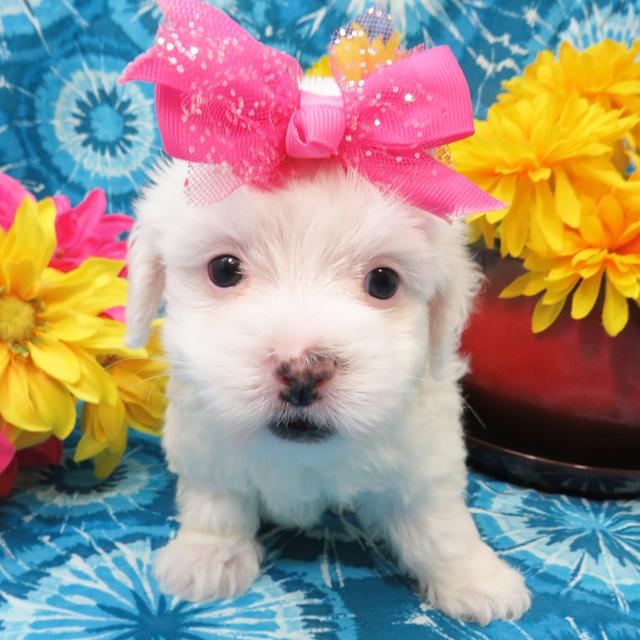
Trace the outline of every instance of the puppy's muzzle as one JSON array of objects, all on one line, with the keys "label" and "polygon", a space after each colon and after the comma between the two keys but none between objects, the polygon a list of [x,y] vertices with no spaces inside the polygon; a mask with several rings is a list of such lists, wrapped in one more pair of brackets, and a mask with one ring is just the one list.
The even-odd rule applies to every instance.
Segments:
[{"label": "puppy's muzzle", "polygon": [[328,356],[314,352],[308,352],[300,357],[279,364],[275,371],[275,376],[281,386],[280,398],[286,402],[296,407],[304,407],[308,406],[320,398],[320,389],[328,383],[335,375],[337,364],[335,360]]}]

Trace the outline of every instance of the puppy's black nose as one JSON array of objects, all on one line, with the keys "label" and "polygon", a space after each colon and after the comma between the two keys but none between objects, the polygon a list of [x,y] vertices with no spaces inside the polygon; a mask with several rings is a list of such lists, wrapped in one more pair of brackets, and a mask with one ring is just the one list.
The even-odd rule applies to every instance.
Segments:
[{"label": "puppy's black nose", "polygon": [[277,381],[283,386],[280,392],[280,398],[296,407],[305,407],[311,404],[319,398],[319,389],[329,380],[333,377],[336,367],[336,362],[329,357],[313,353],[308,353],[300,357],[280,364],[275,372]]}]

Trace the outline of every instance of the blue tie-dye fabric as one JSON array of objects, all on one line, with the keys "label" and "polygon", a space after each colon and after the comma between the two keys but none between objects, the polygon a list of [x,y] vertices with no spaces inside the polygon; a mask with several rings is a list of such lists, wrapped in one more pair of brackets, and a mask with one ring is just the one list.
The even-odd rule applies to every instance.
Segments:
[{"label": "blue tie-dye fabric", "polygon": [[[456,622],[422,604],[386,554],[351,519],[330,515],[310,533],[265,529],[262,538],[269,552],[265,574],[248,594],[233,602],[194,605],[161,596],[149,570],[153,553],[175,528],[174,479],[166,470],[157,442],[135,435],[123,463],[108,481],[97,485],[88,466],[67,461],[64,466],[22,474],[14,497],[0,505],[0,638],[103,640],[242,639],[401,639],[405,638],[537,640],[632,640],[640,637],[640,501],[600,502],[541,494],[472,474],[469,493],[474,516],[484,538],[524,572],[535,599],[531,610],[519,623],[494,623],[485,629]],[[125,64],[150,44],[159,16],[154,0],[0,0],[0,169],[20,179],[39,196],[62,191],[76,203],[88,189],[101,185],[108,193],[111,210],[131,211],[131,202],[161,149],[154,118],[151,87],[116,82]],[[640,0],[531,0],[391,0],[392,12],[411,45],[423,41],[450,45],[461,62],[471,86],[477,116],[482,116],[498,91],[500,81],[522,70],[541,48],[554,48],[563,37],[583,46],[606,37],[628,42],[640,34]],[[365,0],[221,0],[215,2],[264,42],[287,50],[307,65],[324,52],[329,35],[341,22],[365,8]]]},{"label": "blue tie-dye fabric", "polygon": [[374,543],[352,518],[328,514],[320,525],[307,532],[266,528],[260,534],[267,551],[265,572],[248,593],[237,600],[197,605],[160,595],[150,569],[153,555],[177,527],[174,501],[175,479],[167,472],[157,439],[134,435],[123,462],[110,479],[98,485],[88,463],[77,465],[69,458],[63,466],[22,474],[12,500],[0,505],[0,638],[100,640],[256,640],[364,640],[417,638],[487,640],[633,640],[640,637],[640,501],[595,502],[577,498],[545,495],[471,474],[468,499],[482,536],[507,559],[521,569],[534,596],[532,609],[519,622],[496,622],[485,628],[457,622],[421,603],[409,581],[400,576],[387,552]]}]

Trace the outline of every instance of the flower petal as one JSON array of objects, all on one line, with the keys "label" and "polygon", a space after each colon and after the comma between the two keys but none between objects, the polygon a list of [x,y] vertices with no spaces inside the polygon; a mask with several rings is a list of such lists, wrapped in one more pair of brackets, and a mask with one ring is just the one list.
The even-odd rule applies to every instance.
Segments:
[{"label": "flower petal", "polygon": [[103,318],[99,327],[92,335],[81,341],[82,347],[94,353],[110,353],[124,350],[124,337],[127,329],[123,323],[109,319]]},{"label": "flower petal", "polygon": [[128,428],[123,404],[118,401],[114,407],[103,404],[97,405],[85,405],[85,412],[83,416],[83,435],[79,443],[74,456],[74,460],[83,460],[95,456],[95,471],[97,476],[101,478],[108,477],[118,464],[126,448]]},{"label": "flower petal", "polygon": [[29,385],[24,370],[24,363],[17,362],[10,365],[6,370],[0,384],[0,410],[5,421],[22,429],[29,431],[46,432],[50,431],[50,426],[41,417],[34,406],[29,393]]},{"label": "flower petal", "polygon": [[574,320],[578,320],[584,318],[590,313],[594,306],[598,297],[600,291],[602,279],[602,271],[599,271],[597,274],[587,279],[582,280],[574,293],[572,298],[571,311],[571,316]]},{"label": "flower petal", "polygon": [[502,255],[510,255],[514,257],[519,257],[522,255],[529,230],[529,226],[531,199],[532,190],[530,181],[524,179],[519,181],[520,188],[506,217],[505,217],[501,227],[501,237],[502,239],[501,250]]},{"label": "flower petal", "polygon": [[120,462],[126,448],[126,438],[125,441],[119,448],[109,448],[104,450],[95,457],[95,473],[98,478],[103,479],[108,478],[118,465]]},{"label": "flower petal", "polygon": [[[508,299],[520,296],[526,295],[525,292],[531,285],[532,281],[536,280],[541,287],[536,293],[538,293],[545,288],[544,280],[537,274],[527,273],[518,277],[514,280],[504,289],[500,292],[499,297],[504,299]],[[528,295],[536,295],[532,293]]]},{"label": "flower petal", "polygon": [[[55,234],[55,205],[51,199],[42,202],[37,205],[27,196],[17,211],[12,225],[3,240],[0,258],[0,264],[5,280],[5,286],[25,298],[35,295],[37,287],[37,279],[46,267],[55,248],[56,239]],[[33,263],[28,272],[21,273],[15,266],[28,262]]]},{"label": "flower petal", "polygon": [[624,214],[621,206],[618,200],[609,194],[607,194],[601,198],[599,205],[599,211],[600,217],[605,226],[611,241],[616,240],[621,237],[624,231]]},{"label": "flower petal", "polygon": [[0,171],[0,227],[6,230],[11,226],[16,212],[26,197],[34,201],[34,198],[23,186],[19,181]]},{"label": "flower petal", "polygon": [[45,304],[54,307],[58,305],[64,308],[72,308],[90,315],[101,312],[112,307],[124,305],[126,301],[126,281],[117,277],[124,266],[124,262],[103,258],[89,258],[76,269],[65,274],[48,268],[43,275],[44,284],[42,292],[42,297]]},{"label": "flower petal", "polygon": [[114,406],[118,399],[117,387],[114,381],[96,361],[96,360],[81,349],[77,349],[76,354],[81,370],[81,374],[78,381],[73,383],[64,383],[68,390],[80,400],[91,403],[95,403],[104,402]]},{"label": "flower petal", "polygon": [[564,306],[566,299],[565,298],[554,304],[547,305],[543,304],[543,300],[541,297],[538,301],[534,309],[532,320],[532,329],[533,333],[539,333],[545,330],[553,324],[560,314]]},{"label": "flower petal", "polygon": [[37,338],[29,343],[29,351],[34,363],[46,373],[55,378],[66,383],[75,383],[80,379],[81,370],[76,353],[63,342],[45,332],[37,334]]},{"label": "flower petal", "polygon": [[581,234],[586,241],[595,247],[605,247],[607,244],[607,237],[605,230],[599,217],[593,216],[584,216],[580,222],[579,229]]},{"label": "flower petal", "polygon": [[51,312],[45,314],[44,319],[47,324],[47,332],[61,341],[76,343],[81,342],[93,336],[98,332],[102,325],[103,320],[97,317],[79,313],[70,314],[70,313]]},{"label": "flower petal", "polygon": [[566,174],[563,170],[558,168],[554,171],[555,177],[555,201],[556,211],[558,215],[563,222],[571,227],[576,228],[580,222],[581,208],[580,202]]},{"label": "flower petal", "polygon": [[4,343],[0,342],[0,380],[5,371],[6,367],[10,364],[11,358],[8,350]]},{"label": "flower petal", "polygon": [[47,423],[58,438],[65,439],[71,432],[75,424],[76,414],[75,402],[71,395],[59,382],[45,374],[31,362],[26,370],[29,380],[29,391],[34,407],[43,420]]},{"label": "flower petal", "polygon": [[535,196],[533,206],[533,210],[532,221],[536,224],[543,239],[554,252],[559,252],[563,249],[564,231],[564,226],[561,220],[556,213],[554,200],[549,187],[548,183],[539,183],[535,185]]},{"label": "flower petal", "polygon": [[629,308],[628,301],[613,285],[609,279],[606,280],[604,308],[602,314],[602,319],[605,330],[610,336],[614,337],[620,333],[627,323],[629,314]]},{"label": "flower petal", "polygon": [[578,275],[573,275],[562,280],[554,282],[552,286],[549,286],[542,299],[543,305],[550,305],[555,304],[561,300],[565,300],[580,278]]}]

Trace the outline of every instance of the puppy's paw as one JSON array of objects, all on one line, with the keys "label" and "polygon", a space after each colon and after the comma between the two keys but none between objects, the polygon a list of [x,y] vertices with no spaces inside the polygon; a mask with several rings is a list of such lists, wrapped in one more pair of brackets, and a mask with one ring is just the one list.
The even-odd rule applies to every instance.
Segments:
[{"label": "puppy's paw", "polygon": [[235,597],[247,591],[260,574],[260,565],[263,555],[263,549],[255,539],[243,537],[224,537],[192,532],[181,531],[177,536],[158,552],[154,564],[154,574],[162,592],[192,601],[202,601]]},{"label": "puppy's paw", "polygon": [[435,573],[431,575],[427,588],[427,598],[430,603],[452,617],[485,625],[496,619],[515,620],[528,610],[531,604],[531,597],[520,574],[497,556],[489,547],[483,543],[478,545],[470,556],[442,564]]}]

